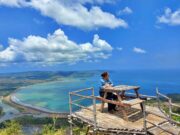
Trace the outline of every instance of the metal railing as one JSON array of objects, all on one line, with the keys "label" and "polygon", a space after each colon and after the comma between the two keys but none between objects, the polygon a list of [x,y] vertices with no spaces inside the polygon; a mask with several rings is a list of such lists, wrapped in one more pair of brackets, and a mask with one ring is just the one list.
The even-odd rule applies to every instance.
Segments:
[{"label": "metal railing", "polygon": [[[177,125],[180,125],[180,122],[178,122],[172,119],[172,115],[179,116],[180,116],[179,114],[173,112],[172,109],[173,106],[179,108],[180,108],[180,106],[176,104],[172,103],[172,102],[171,98],[170,98],[165,95],[160,93],[157,87],[156,90],[156,98],[158,103],[158,107],[160,111],[164,114],[164,116],[156,114],[156,113],[151,112],[151,114],[155,115],[164,119],[168,121],[169,123]],[[166,99],[168,102],[168,110],[169,114],[168,115],[162,107],[161,109],[161,100],[162,98]],[[146,119],[145,118],[145,123],[149,123],[153,125],[158,128],[159,128],[164,131],[168,133],[173,134],[172,132],[162,127],[161,126],[161,125],[156,124]],[[147,129],[146,132],[147,134]]]},{"label": "metal railing", "polygon": [[[174,121],[172,118],[173,115],[178,116],[180,117],[180,115],[176,113],[174,113],[172,109],[173,107],[180,108],[180,106],[176,104],[172,103],[172,102],[171,98],[167,97],[167,96],[160,93],[157,87],[156,91],[158,103],[158,107],[161,112],[165,115],[167,120],[172,123],[177,124],[178,124],[179,126],[180,122]],[[168,113],[164,111],[162,107],[161,109],[160,101],[161,103],[161,97],[162,97],[168,101],[168,112],[170,113],[166,114]]]},{"label": "metal railing", "polygon": [[[81,89],[76,91],[70,92],[69,93],[69,104],[70,116],[72,115],[73,111],[73,106],[79,107],[79,108],[88,110],[92,112],[93,116],[93,121],[94,129],[93,127],[94,131],[93,131],[95,135],[97,127],[96,111],[96,98],[94,93],[94,89],[92,86],[91,88]],[[84,105],[79,104],[80,101],[88,99],[92,100],[93,108],[88,107]],[[84,95],[81,93],[86,91],[90,91],[91,93],[91,95],[89,96]],[[70,120],[71,135],[73,134],[72,132],[72,128],[73,128],[71,123],[73,122],[71,121]],[[78,97],[78,99],[73,100],[74,95],[76,97]]]}]

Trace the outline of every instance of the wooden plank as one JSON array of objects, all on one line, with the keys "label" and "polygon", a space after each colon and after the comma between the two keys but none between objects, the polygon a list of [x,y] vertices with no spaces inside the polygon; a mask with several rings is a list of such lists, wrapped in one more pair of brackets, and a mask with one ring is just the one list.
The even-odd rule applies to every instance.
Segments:
[{"label": "wooden plank", "polygon": [[93,90],[93,87],[89,88],[88,88],[77,90],[69,93],[71,94],[78,93],[84,91]]},{"label": "wooden plank", "polygon": [[179,108],[180,108],[180,105],[173,103],[172,102],[172,106]]},{"label": "wooden plank", "polygon": [[145,101],[138,98],[135,99],[127,100],[123,100],[122,103],[128,105],[132,106],[138,104],[139,104]]},{"label": "wooden plank", "polygon": [[71,94],[71,95],[83,98],[89,99],[93,99],[94,96],[85,96],[80,94],[72,93]]},{"label": "wooden plank", "polygon": [[[151,134],[156,135],[179,135],[180,133],[180,128],[172,125],[169,123],[165,123],[161,125],[160,126],[159,124],[160,128],[156,127],[148,130]],[[165,131],[166,130],[168,131]]]},{"label": "wooden plank", "polygon": [[83,106],[75,103],[71,103],[69,104],[74,105],[81,108],[86,109],[93,112],[93,110],[88,107]]},{"label": "wooden plank", "polygon": [[[123,98],[124,99],[133,99],[137,98],[137,96],[131,95],[127,95],[127,93],[126,93]],[[138,97],[142,100],[150,100],[146,97],[144,97],[140,96]]]},{"label": "wooden plank", "polygon": [[120,103],[122,102],[117,101],[109,100],[102,97],[96,97],[96,99],[104,102],[113,104],[121,106],[129,106],[131,105]]},{"label": "wooden plank", "polygon": [[111,92],[120,92],[130,90],[138,89],[141,87],[137,86],[133,86],[123,85],[117,85],[119,86],[112,87],[108,87],[104,88],[104,91]]},{"label": "wooden plank", "polygon": [[126,107],[127,106],[131,106],[142,103],[143,102],[145,101],[143,100],[142,100],[138,98],[139,99],[125,100],[120,101],[122,102],[116,101],[105,99],[101,97],[96,97],[96,99],[104,102],[118,105]]}]

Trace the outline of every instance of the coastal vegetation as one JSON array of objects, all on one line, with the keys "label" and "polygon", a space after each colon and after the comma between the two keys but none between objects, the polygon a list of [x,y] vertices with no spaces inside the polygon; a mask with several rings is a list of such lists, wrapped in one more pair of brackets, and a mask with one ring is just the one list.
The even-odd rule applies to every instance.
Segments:
[{"label": "coastal vegetation", "polygon": [[13,120],[11,121],[6,122],[3,124],[1,124],[0,135],[23,135],[22,128],[22,126],[17,122]]},{"label": "coastal vegetation", "polygon": [[[172,94],[167,94],[168,97],[172,99],[172,102],[176,103],[180,103],[180,94],[178,93],[174,93]],[[180,111],[179,110],[179,112],[180,112]]]},{"label": "coastal vegetation", "polygon": [[[65,135],[69,133],[69,125],[67,119],[59,118],[54,118],[56,117],[50,118],[46,117],[42,118],[35,118],[31,116],[24,116],[26,117],[21,117],[14,120],[8,121],[1,124],[0,125],[0,135],[25,135],[24,131],[23,130],[23,126],[31,125],[35,125],[41,127],[41,129],[40,131],[36,131],[35,130],[34,135]],[[81,124],[80,128],[74,128],[73,133],[75,135],[84,135],[84,134],[86,131],[86,127],[83,127]]]},{"label": "coastal vegetation", "polygon": [[69,124],[67,118],[60,118],[53,116],[55,117],[38,117],[28,116],[24,116],[22,117],[14,119],[20,123],[18,124],[25,125],[37,125],[52,124],[57,125],[57,127],[64,127],[69,126]]}]

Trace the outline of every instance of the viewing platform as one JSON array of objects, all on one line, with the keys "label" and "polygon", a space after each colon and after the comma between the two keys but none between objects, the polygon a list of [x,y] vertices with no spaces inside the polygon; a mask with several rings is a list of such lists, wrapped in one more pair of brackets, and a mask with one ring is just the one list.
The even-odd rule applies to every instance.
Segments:
[{"label": "viewing platform", "polygon": [[[107,108],[107,104],[105,104],[103,111],[102,110],[102,101],[104,105],[104,103],[109,103],[102,99],[99,103],[99,97],[94,96],[94,88],[88,88],[86,89],[80,90],[72,92],[69,95],[70,111],[69,120],[71,127],[71,129],[79,122],[84,124],[88,127],[86,135],[92,135],[90,134],[96,135],[97,133],[106,134],[111,134],[109,135],[116,134],[141,134],[146,135],[144,134],[161,135],[180,135],[180,127],[177,127],[180,123],[175,121],[171,119],[171,116],[167,116],[160,107],[154,107],[145,105],[145,101],[151,98],[156,98],[160,103],[160,99],[158,96],[164,96],[164,98],[168,98],[157,91],[158,97],[138,95],[140,96],[137,98],[132,98],[138,96],[135,94],[134,96],[132,93],[128,93],[124,96],[132,99],[123,98],[122,107],[115,101],[114,103],[119,105],[119,110],[112,114],[108,112]],[[91,100],[92,104],[86,106],[82,104],[82,100]],[[126,104],[136,101],[133,99],[139,99],[143,101],[138,103],[131,106]],[[73,111],[73,106],[78,107],[77,111]],[[170,107],[172,105],[178,107],[180,106],[170,103]],[[171,107],[170,112],[174,115],[179,115],[172,112]],[[143,104],[143,111],[141,105],[138,104]],[[124,112],[127,112],[125,117]],[[92,91],[91,95],[89,91]],[[123,102],[125,106],[123,108]],[[87,93],[90,95],[88,97]]]}]

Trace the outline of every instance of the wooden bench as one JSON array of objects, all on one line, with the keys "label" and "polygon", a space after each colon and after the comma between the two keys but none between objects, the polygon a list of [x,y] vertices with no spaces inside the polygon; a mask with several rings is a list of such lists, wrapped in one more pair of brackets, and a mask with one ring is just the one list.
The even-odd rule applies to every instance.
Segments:
[{"label": "wooden bench", "polygon": [[127,106],[133,106],[137,104],[140,104],[144,102],[145,101],[139,98],[134,98],[136,99],[124,100],[121,102]]},{"label": "wooden bench", "polygon": [[[120,106],[121,106],[123,114],[126,120],[128,120],[128,117],[126,112],[124,108],[127,107],[131,107],[137,104],[141,104],[145,101],[139,98],[132,99],[128,100],[123,100],[120,102],[121,101],[109,100],[99,96],[97,96],[96,99],[102,101],[104,103],[109,103],[114,104]],[[101,112],[103,112],[103,108],[101,108]]]}]

